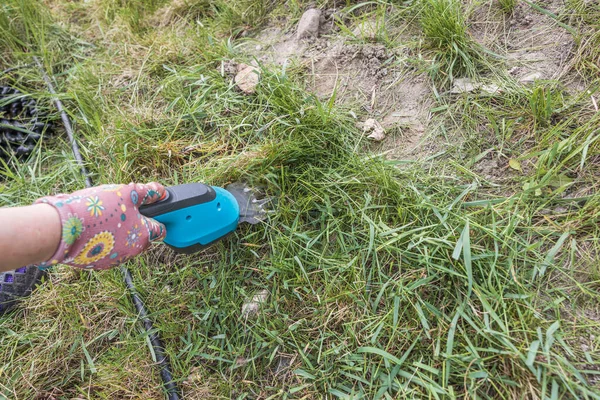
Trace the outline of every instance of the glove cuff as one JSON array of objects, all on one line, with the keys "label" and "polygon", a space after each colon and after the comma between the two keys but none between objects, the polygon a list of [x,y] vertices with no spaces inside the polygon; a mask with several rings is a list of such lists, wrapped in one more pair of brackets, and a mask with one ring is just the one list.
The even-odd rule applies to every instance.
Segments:
[{"label": "glove cuff", "polygon": [[50,205],[58,212],[61,224],[61,238],[56,251],[50,259],[38,265],[38,268],[43,270],[51,267],[64,261],[69,254],[70,247],[79,237],[84,230],[83,219],[79,218],[73,211],[70,205],[71,203],[81,201],[81,198],[74,197],[64,194],[60,194],[55,196],[49,196],[43,197],[35,201],[34,204],[46,204]]}]

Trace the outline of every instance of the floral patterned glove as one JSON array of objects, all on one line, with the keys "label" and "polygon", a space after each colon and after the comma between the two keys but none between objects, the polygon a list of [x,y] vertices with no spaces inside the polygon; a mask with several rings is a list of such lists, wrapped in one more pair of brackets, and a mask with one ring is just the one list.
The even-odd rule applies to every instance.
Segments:
[{"label": "floral patterned glove", "polygon": [[166,232],[164,225],[139,213],[138,206],[156,202],[166,194],[163,185],[153,182],[148,184],[104,185],[78,191],[71,194],[62,194],[40,198],[36,203],[44,203],[52,205],[59,213],[62,225],[62,238],[57,250],[51,259],[38,266],[43,269],[59,263],[86,269],[106,269],[124,262],[146,250],[152,241],[159,241],[165,238]]}]

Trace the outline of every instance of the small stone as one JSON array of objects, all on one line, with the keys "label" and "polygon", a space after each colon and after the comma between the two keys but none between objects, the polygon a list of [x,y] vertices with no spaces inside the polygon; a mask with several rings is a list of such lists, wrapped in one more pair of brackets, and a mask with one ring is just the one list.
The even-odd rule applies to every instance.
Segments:
[{"label": "small stone", "polygon": [[494,84],[487,84],[481,86],[481,92],[489,95],[493,95],[501,92],[502,91],[500,87]]},{"label": "small stone", "polygon": [[590,347],[589,346],[585,344],[581,344],[581,347],[582,351],[587,352],[591,351],[590,350]]},{"label": "small stone", "polygon": [[379,122],[372,118],[368,118],[363,125],[363,130],[365,134],[369,133],[367,137],[368,138],[378,142],[383,141],[386,137],[384,129]]},{"label": "small stone", "polygon": [[241,312],[243,316],[248,317],[252,316],[258,313],[260,307],[267,299],[269,294],[267,290],[262,290],[253,296],[251,301],[244,303],[242,306]]},{"label": "small stone", "polygon": [[256,91],[256,87],[259,81],[259,69],[253,66],[250,66],[246,64],[238,64],[237,69],[237,73],[234,80],[239,89],[243,92],[247,94],[252,94]]},{"label": "small stone", "polygon": [[452,88],[449,92],[453,94],[467,93],[471,92],[477,89],[481,86],[479,83],[474,82],[469,78],[459,78],[454,80]]},{"label": "small stone", "polygon": [[468,93],[478,90],[480,90],[482,94],[491,95],[501,92],[501,88],[494,84],[484,84],[477,82],[472,81],[470,78],[459,78],[454,80],[452,89],[449,91],[453,94]]},{"label": "small stone", "polygon": [[319,28],[321,13],[320,9],[308,9],[302,16],[298,24],[297,29],[297,38],[302,39],[314,37],[318,37],[319,33]]},{"label": "small stone", "polygon": [[542,79],[542,74],[538,72],[534,72],[524,76],[519,79],[519,82],[523,84],[530,84],[536,81],[537,80]]}]

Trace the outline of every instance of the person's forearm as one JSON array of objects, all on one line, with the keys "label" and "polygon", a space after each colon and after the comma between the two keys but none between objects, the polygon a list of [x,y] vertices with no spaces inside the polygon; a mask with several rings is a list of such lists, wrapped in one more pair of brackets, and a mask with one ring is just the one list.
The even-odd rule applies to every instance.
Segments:
[{"label": "person's forearm", "polygon": [[0,271],[5,271],[31,264],[41,263],[50,259],[57,249],[61,238],[61,222],[58,213],[52,206],[45,204],[36,204],[31,206],[8,208],[0,208]]}]

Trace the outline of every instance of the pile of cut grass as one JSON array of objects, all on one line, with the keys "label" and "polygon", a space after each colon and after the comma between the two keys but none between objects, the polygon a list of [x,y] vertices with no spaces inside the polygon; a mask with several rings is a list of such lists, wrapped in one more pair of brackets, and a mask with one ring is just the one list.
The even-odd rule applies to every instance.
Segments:
[{"label": "pile of cut grass", "polygon": [[[237,234],[196,256],[176,256],[160,246],[128,265],[166,347],[183,394],[190,398],[446,398],[481,397],[600,398],[597,382],[600,353],[598,309],[600,274],[598,267],[600,199],[597,193],[598,118],[586,96],[569,96],[553,81],[530,88],[516,87],[493,97],[470,94],[439,100],[438,125],[459,144],[432,163],[416,162],[402,169],[368,152],[351,114],[331,101],[321,101],[303,89],[300,76],[264,65],[256,95],[242,95],[223,71],[222,63],[242,58],[231,35],[262,23],[271,4],[254,2],[127,3],[97,0],[90,5],[55,0],[51,12],[36,1],[10,0],[0,10],[0,49],[11,63],[27,64],[32,53],[43,55],[81,136],[84,155],[97,183],[158,180],[166,184],[199,181],[221,185],[239,178],[261,187],[277,200],[275,210],[261,227],[241,227]],[[16,312],[0,319],[0,393],[10,398],[161,398],[160,382],[148,346],[118,271],[87,273],[62,267]],[[66,143],[57,141],[6,176],[0,188],[1,205],[24,204],[48,192],[73,190],[84,185]],[[464,35],[437,44],[445,76],[470,69],[461,53],[470,51]],[[40,75],[34,69],[21,69],[5,78],[28,93],[47,98]],[[515,171],[499,181],[477,174],[476,163],[491,156]],[[269,294],[256,317],[242,314],[243,305],[264,290]],[[460,14],[455,21],[443,19],[438,29],[462,32]],[[445,9],[421,10],[423,18],[444,18]],[[63,28],[68,14],[79,16]],[[424,38],[437,37],[424,26]]]}]

